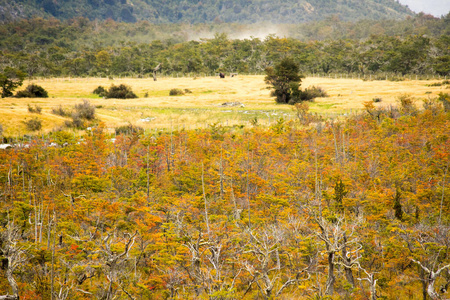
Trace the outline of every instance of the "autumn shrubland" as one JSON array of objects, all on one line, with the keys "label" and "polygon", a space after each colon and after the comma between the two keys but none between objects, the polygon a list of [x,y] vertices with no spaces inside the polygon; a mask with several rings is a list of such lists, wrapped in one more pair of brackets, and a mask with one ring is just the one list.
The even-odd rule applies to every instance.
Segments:
[{"label": "autumn shrubland", "polygon": [[[271,96],[262,76],[239,76],[220,79],[215,77],[181,78],[162,77],[155,82],[151,79],[121,78],[108,79],[90,78],[62,78],[29,80],[26,84],[36,84],[42,86],[49,93],[49,98],[5,98],[0,103],[0,122],[4,126],[4,136],[16,136],[26,134],[27,130],[21,121],[33,117],[27,110],[28,105],[42,107],[42,131],[46,133],[61,127],[68,118],[51,112],[60,108],[69,112],[76,105],[87,99],[96,108],[96,118],[112,130],[117,127],[132,124],[148,130],[158,128],[204,128],[213,123],[218,123],[224,126],[243,125],[248,126],[253,118],[257,118],[260,124],[268,125],[280,118],[289,119],[296,118],[291,106],[277,105]],[[396,103],[398,96],[405,93],[417,99],[419,106],[423,99],[436,98],[440,92],[448,91],[447,85],[429,86],[433,83],[441,83],[443,80],[406,80],[397,82],[354,79],[350,79],[342,78],[330,78],[306,77],[301,84],[302,89],[306,89],[312,86],[322,88],[329,96],[324,98],[318,98],[308,104],[311,112],[330,117],[362,111],[364,107],[364,102],[377,98],[382,101],[376,106],[387,106]],[[124,84],[129,86],[138,97],[137,99],[106,99],[92,92],[100,86],[109,89],[112,85],[117,86]],[[224,107],[220,105],[227,102],[241,102],[246,107]],[[169,95],[172,89],[191,92],[175,97]]]},{"label": "autumn shrubland", "polygon": [[[65,130],[55,132],[45,138],[35,138],[28,147],[0,150],[0,256],[9,258],[9,264],[1,268],[0,295],[18,291],[21,299],[50,299],[52,293],[63,299],[308,299],[318,298],[341,299],[423,299],[427,297],[447,297],[450,234],[449,135],[450,118],[439,101],[426,100],[425,110],[411,95],[420,96],[426,91],[438,91],[419,82],[368,82],[345,80],[306,79],[303,86],[320,85],[331,97],[305,105],[287,107],[274,105],[258,76],[235,79],[162,79],[156,83],[142,80],[127,81],[140,98],[128,100],[90,98],[92,104],[107,107],[98,109],[99,125],[80,138]],[[160,116],[179,111],[179,119],[183,116],[181,107],[210,109],[207,128],[170,127],[165,132],[136,130],[125,128],[115,135],[108,132],[106,127],[126,122],[141,109],[150,116]],[[291,120],[277,118],[267,127],[251,121],[243,128],[227,126],[213,121],[221,114],[217,105],[231,99],[241,101],[249,109],[293,113]],[[43,117],[53,107],[77,104],[102,82],[91,79],[83,83],[40,81],[52,98],[39,101]],[[344,119],[309,119],[309,111],[326,112],[325,104],[332,104],[331,112],[344,112],[350,108],[359,112]],[[193,93],[171,98],[167,93],[174,87],[191,89]],[[6,99],[17,111],[26,110],[27,101]],[[72,86],[79,86],[77,99],[68,96]],[[375,96],[382,97],[382,106],[372,101]],[[147,91],[155,96],[141,97]],[[385,88],[367,89],[379,85]],[[247,86],[239,92],[237,86]]]}]

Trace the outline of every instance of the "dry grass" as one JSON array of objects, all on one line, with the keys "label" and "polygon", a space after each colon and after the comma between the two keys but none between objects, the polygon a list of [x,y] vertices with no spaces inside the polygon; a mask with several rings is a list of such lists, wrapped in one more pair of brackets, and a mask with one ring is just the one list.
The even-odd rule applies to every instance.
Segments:
[{"label": "dry grass", "polygon": [[[0,122],[3,126],[5,136],[12,136],[27,133],[22,121],[37,116],[43,120],[43,131],[50,131],[62,125],[65,118],[51,114],[51,110],[61,105],[64,109],[70,109],[85,98],[98,107],[96,111],[98,117],[107,127],[112,128],[130,123],[147,129],[175,127],[184,127],[189,128],[202,127],[215,123],[226,125],[249,124],[249,121],[257,117],[260,123],[266,124],[282,117],[289,119],[293,117],[291,106],[275,104],[274,99],[270,97],[262,76],[237,76],[239,77],[221,79],[213,77],[199,78],[160,78],[155,82],[151,79],[66,79],[34,80],[23,84],[35,83],[44,87],[49,93],[50,98],[45,99],[7,98],[0,100]],[[313,85],[323,87],[331,97],[318,99],[310,105],[311,111],[323,114],[336,114],[362,110],[364,102],[377,97],[382,98],[382,102],[376,105],[395,104],[397,97],[401,94],[407,93],[418,99],[436,96],[440,92],[446,89],[446,86],[438,87],[429,87],[425,85],[438,81],[403,81],[399,82],[381,81],[365,81],[353,79],[305,78],[302,84],[303,88]],[[91,93],[99,84],[107,88],[112,84],[117,85],[122,83],[130,85],[139,98],[125,100],[100,98]],[[174,88],[188,89],[193,92],[180,96],[169,96],[169,91]],[[28,113],[28,104],[42,106],[42,115]],[[242,102],[246,107],[219,107],[223,102]]]}]

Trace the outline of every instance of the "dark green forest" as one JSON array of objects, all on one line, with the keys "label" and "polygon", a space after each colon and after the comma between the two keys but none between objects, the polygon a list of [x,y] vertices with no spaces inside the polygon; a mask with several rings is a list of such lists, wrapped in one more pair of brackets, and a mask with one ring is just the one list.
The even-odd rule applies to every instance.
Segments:
[{"label": "dark green forest", "polygon": [[280,1],[258,0],[187,0],[181,1],[169,0],[165,1],[145,0],[67,0],[63,1],[43,0],[0,0],[0,21],[9,21],[21,18],[30,18],[35,16],[46,17],[55,17],[63,20],[80,16],[84,16],[92,20],[97,19],[101,20],[108,19],[125,22],[135,22],[141,20],[145,20],[155,23],[177,23],[181,22],[194,23],[226,22],[249,23],[268,21],[275,23],[297,23],[323,19],[328,16],[337,14],[347,21],[365,19],[401,19],[413,14],[408,8],[393,0],[350,0],[328,1],[322,0]]},{"label": "dark green forest", "polygon": [[[216,72],[261,73],[268,67],[288,56],[300,65],[300,72],[325,74],[336,73],[380,74],[388,72],[400,75],[411,74],[430,74],[446,76],[450,73],[450,14],[441,18],[434,18],[428,15],[421,14],[407,20],[386,22],[366,21],[351,23],[332,18],[310,24],[307,36],[280,37],[274,34],[261,38],[251,36],[239,39],[235,37],[237,32],[247,32],[249,25],[228,24],[222,28],[217,25],[200,24],[196,25],[176,24],[155,25],[145,21],[131,24],[109,20],[101,22],[80,18],[65,21],[38,18],[7,23],[0,26],[0,70],[9,67],[20,69],[31,77],[36,76],[148,76],[158,64],[162,64],[160,72],[167,75],[182,74],[212,74]],[[301,24],[283,27],[286,32],[305,32]],[[192,40],[193,36],[200,36],[207,32],[216,32],[214,36]],[[359,33],[354,32],[361,27]]]}]

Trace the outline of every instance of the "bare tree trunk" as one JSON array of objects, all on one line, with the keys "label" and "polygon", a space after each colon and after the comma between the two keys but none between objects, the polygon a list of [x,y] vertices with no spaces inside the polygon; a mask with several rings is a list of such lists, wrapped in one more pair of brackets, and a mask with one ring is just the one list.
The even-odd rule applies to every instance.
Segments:
[{"label": "bare tree trunk", "polygon": [[325,294],[328,295],[333,295],[334,293],[334,285],[335,281],[334,270],[334,252],[329,252],[328,255],[328,276],[326,284]]},{"label": "bare tree trunk", "polygon": [[17,283],[14,278],[13,275],[13,269],[10,267],[9,266],[6,272],[6,276],[9,284],[10,284],[12,291],[13,295],[11,296],[9,296],[13,298],[4,298],[7,299],[19,299],[19,292]]},{"label": "bare tree trunk", "polygon": [[343,258],[345,262],[344,266],[345,274],[347,280],[352,286],[353,289],[355,285],[355,284],[353,275],[351,267],[351,260],[349,256],[348,258],[347,247],[347,237],[345,233],[344,232],[343,237],[344,245],[342,249],[342,258]]}]

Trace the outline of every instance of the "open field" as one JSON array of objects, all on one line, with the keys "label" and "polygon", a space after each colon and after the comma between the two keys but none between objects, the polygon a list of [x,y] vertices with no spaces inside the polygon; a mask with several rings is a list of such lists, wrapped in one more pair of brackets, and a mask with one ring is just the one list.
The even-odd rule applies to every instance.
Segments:
[{"label": "open field", "polygon": [[[239,76],[232,78],[219,79],[214,77],[198,78],[160,78],[155,83],[151,78],[141,79],[100,79],[96,78],[80,79],[41,79],[24,82],[22,89],[30,83],[35,83],[44,87],[49,93],[50,98],[43,99],[7,98],[0,100],[0,122],[3,126],[5,136],[14,136],[27,133],[23,121],[37,116],[43,120],[43,131],[47,132],[62,126],[66,119],[52,114],[51,109],[61,106],[66,109],[70,109],[85,98],[97,107],[96,113],[99,120],[105,123],[108,128],[112,128],[130,123],[147,129],[177,127],[195,128],[217,123],[224,125],[246,125],[257,116],[259,123],[266,124],[282,117],[286,119],[294,118],[292,107],[287,105],[277,105],[267,89],[262,76]],[[429,87],[428,84],[440,81],[431,81],[409,80],[397,82],[385,81],[366,81],[355,79],[310,78],[303,79],[302,89],[312,85],[323,87],[331,97],[318,99],[310,105],[310,111],[328,116],[349,113],[363,109],[363,103],[377,97],[382,99],[381,105],[395,104],[398,96],[405,93],[412,95],[418,100],[435,96],[440,92],[449,92],[448,86]],[[126,100],[112,99],[104,99],[90,93],[100,84],[107,88],[112,84],[123,84],[130,85],[139,98]],[[180,96],[169,96],[169,91],[173,88],[188,89],[193,92]],[[220,107],[223,102],[242,102],[246,107]],[[42,107],[42,114],[38,115],[28,112],[28,105]]]}]

